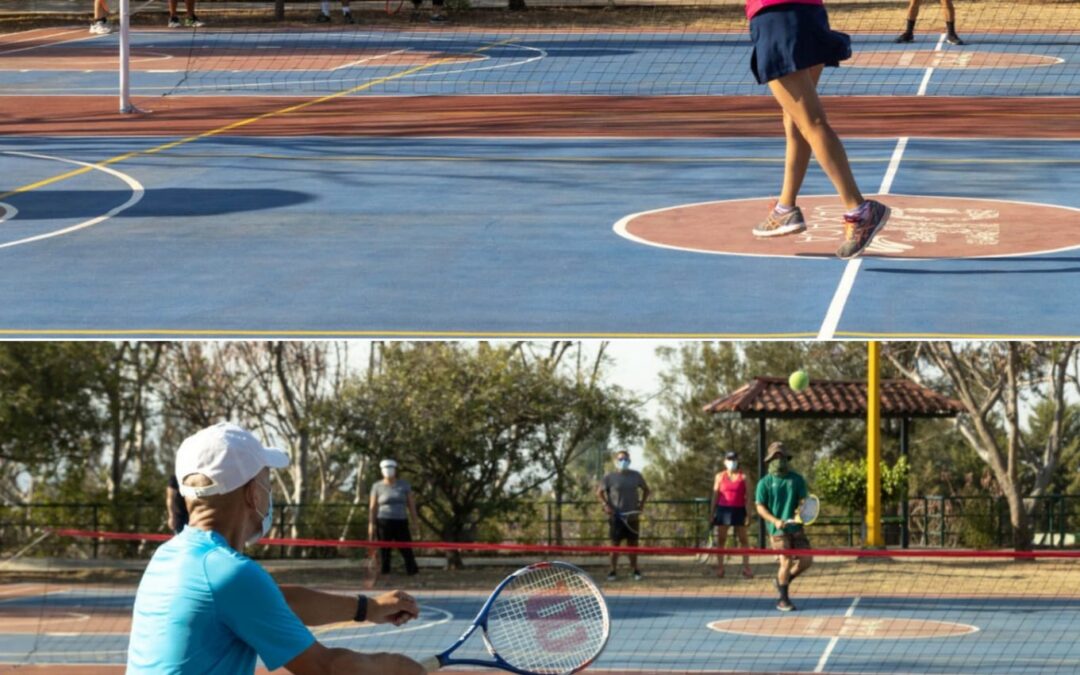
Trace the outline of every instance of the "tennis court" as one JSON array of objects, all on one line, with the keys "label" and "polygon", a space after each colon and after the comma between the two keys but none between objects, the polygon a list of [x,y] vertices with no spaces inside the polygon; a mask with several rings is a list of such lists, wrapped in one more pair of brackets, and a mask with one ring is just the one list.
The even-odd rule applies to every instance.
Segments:
[{"label": "tennis court", "polygon": [[[1080,668],[1080,647],[1073,639],[1080,615],[1070,584],[1076,579],[1075,559],[1017,562],[956,557],[950,558],[860,560],[819,558],[820,566],[791,588],[799,611],[785,615],[774,610],[775,596],[769,589],[771,566],[764,557],[757,560],[758,579],[711,579],[711,569],[680,558],[646,562],[647,577],[639,583],[624,579],[603,583],[611,614],[611,639],[591,673],[1067,673]],[[0,608],[0,663],[61,673],[119,673],[125,659],[134,591],[133,583],[77,583],[58,581],[4,584]],[[329,646],[368,651],[402,651],[419,658],[441,651],[467,627],[486,596],[486,574],[475,570],[457,573],[426,571],[417,579],[389,579],[386,587],[418,585],[422,616],[403,628],[354,624],[316,629],[317,638]],[[307,566],[307,578],[312,578],[320,561],[266,562],[267,568],[279,576],[285,564],[297,569]],[[482,657],[479,639],[468,655]],[[429,589],[447,583],[459,587],[452,590]],[[592,571],[600,579],[602,566]]]},{"label": "tennis court", "polygon": [[1077,296],[1062,291],[1080,282],[1080,31],[1046,12],[1071,8],[1050,2],[1044,12],[1031,6],[1007,35],[992,21],[964,32],[967,46],[949,46],[928,17],[915,45],[894,44],[884,22],[853,34],[854,59],[843,68],[827,70],[821,88],[863,190],[893,205],[895,216],[865,259],[843,263],[831,255],[843,236],[832,186],[813,163],[800,198],[811,228],[801,236],[762,241],[749,234],[780,185],[784,144],[778,109],[749,75],[746,31],[658,26],[655,16],[641,26],[507,27],[491,21],[434,29],[401,21],[344,29],[209,26],[193,33],[138,22],[132,33],[132,96],[144,114],[116,114],[117,35],[89,36],[83,26],[32,28],[3,35],[0,44],[0,280],[0,334],[11,336],[728,336],[735,337],[1064,336],[1080,334]]}]

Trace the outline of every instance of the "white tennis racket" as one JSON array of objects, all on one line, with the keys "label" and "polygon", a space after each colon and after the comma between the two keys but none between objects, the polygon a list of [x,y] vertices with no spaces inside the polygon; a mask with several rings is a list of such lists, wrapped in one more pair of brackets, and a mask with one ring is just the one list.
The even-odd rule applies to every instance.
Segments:
[{"label": "white tennis racket", "polygon": [[818,517],[820,510],[820,501],[815,495],[808,495],[803,501],[798,508],[794,518],[783,521],[785,525],[792,524],[811,525]]},{"label": "white tennis racket", "polygon": [[[565,675],[583,670],[598,657],[606,645],[610,632],[610,618],[604,597],[595,583],[583,570],[566,562],[540,562],[516,571],[498,585],[482,607],[470,626],[454,644],[441,653],[421,662],[429,672],[451,665],[469,665],[496,668],[521,675]],[[452,657],[453,652],[463,645],[478,628],[491,659],[485,660]]]}]

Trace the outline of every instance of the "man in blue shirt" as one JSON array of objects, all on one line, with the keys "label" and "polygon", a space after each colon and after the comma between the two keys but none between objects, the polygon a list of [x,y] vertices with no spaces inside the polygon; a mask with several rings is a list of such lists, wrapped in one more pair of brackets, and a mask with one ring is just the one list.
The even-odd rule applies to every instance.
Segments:
[{"label": "man in blue shirt", "polygon": [[288,466],[288,457],[283,451],[264,447],[252,434],[233,424],[222,423],[203,430],[185,440],[176,454],[176,471],[181,493],[189,500],[190,518],[187,528],[157,549],[141,580],[136,594],[127,667],[129,675],[148,673],[186,675],[253,675],[259,656],[270,671],[283,667],[297,675],[352,673],[370,675],[425,675],[424,667],[402,655],[383,653],[365,654],[322,646],[306,627],[352,620],[399,625],[419,615],[416,601],[398,590],[374,598],[341,596],[298,587],[278,586],[263,568],[240,551],[266,534],[272,521],[270,470]]}]

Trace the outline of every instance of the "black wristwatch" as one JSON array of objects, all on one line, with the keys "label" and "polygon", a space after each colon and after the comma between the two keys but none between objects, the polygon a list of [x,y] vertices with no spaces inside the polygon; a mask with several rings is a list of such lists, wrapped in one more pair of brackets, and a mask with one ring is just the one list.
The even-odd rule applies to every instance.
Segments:
[{"label": "black wristwatch", "polygon": [[357,595],[357,607],[354,619],[355,622],[363,622],[366,620],[367,612],[368,598],[363,595]]}]

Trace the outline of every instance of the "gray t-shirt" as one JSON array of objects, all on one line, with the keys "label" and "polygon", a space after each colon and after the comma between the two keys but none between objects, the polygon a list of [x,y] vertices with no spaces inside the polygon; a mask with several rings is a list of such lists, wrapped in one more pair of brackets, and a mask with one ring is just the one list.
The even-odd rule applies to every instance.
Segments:
[{"label": "gray t-shirt", "polygon": [[407,481],[399,479],[390,485],[381,480],[372,485],[371,494],[376,498],[377,508],[376,517],[381,519],[402,520],[408,519],[407,501],[411,488]]},{"label": "gray t-shirt", "polygon": [[627,512],[640,510],[641,503],[638,492],[647,488],[644,478],[638,471],[629,469],[625,471],[617,471],[606,474],[601,481],[601,485],[607,496],[608,501],[614,509],[620,512]]}]

